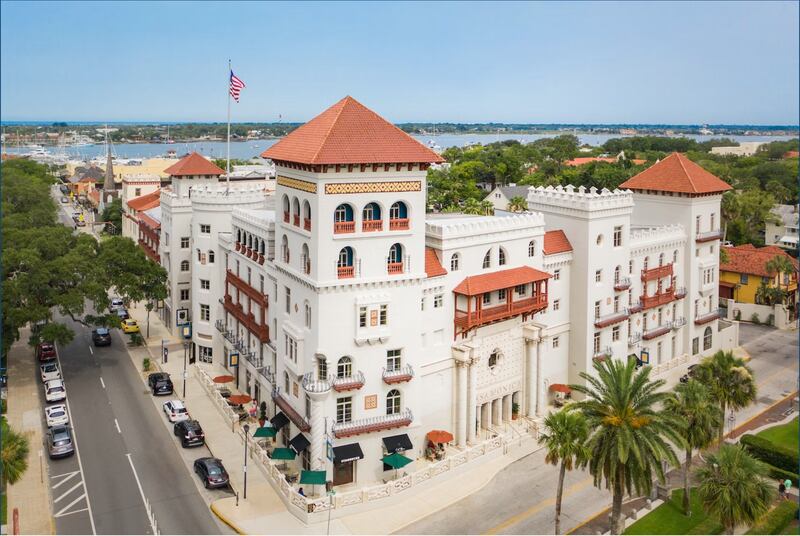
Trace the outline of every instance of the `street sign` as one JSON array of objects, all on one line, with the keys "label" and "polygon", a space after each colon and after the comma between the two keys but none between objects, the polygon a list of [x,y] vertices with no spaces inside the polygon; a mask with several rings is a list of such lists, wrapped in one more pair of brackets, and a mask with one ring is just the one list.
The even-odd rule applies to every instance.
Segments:
[{"label": "street sign", "polygon": [[168,362],[168,358],[169,352],[168,348],[164,347],[163,350],[163,362],[166,363]]},{"label": "street sign", "polygon": [[649,364],[649,351],[644,349],[641,352],[641,359],[642,364],[646,365]]},{"label": "street sign", "polygon": [[233,353],[229,354],[229,366],[232,367],[238,367],[238,363],[239,355],[238,353]]}]

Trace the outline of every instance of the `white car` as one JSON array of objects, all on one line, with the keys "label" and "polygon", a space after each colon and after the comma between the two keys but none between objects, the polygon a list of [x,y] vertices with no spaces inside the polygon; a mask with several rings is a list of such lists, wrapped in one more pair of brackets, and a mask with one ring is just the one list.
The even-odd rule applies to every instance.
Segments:
[{"label": "white car", "polygon": [[45,410],[47,426],[51,427],[59,425],[67,425],[69,421],[66,405],[60,404],[46,407]]},{"label": "white car", "polygon": [[122,299],[120,298],[112,298],[110,303],[109,310],[110,312],[114,312],[118,310],[119,309],[124,309],[124,303]]},{"label": "white car", "polygon": [[62,380],[58,379],[59,380],[51,380],[45,383],[45,397],[47,402],[56,402],[66,400],[66,390]]},{"label": "white car", "polygon": [[40,374],[42,382],[46,383],[51,380],[56,380],[61,379],[60,372],[57,362],[54,361],[45,363],[40,366]]},{"label": "white car", "polygon": [[173,423],[181,421],[189,420],[190,418],[189,414],[182,401],[178,400],[170,400],[163,404],[163,409],[169,421]]}]

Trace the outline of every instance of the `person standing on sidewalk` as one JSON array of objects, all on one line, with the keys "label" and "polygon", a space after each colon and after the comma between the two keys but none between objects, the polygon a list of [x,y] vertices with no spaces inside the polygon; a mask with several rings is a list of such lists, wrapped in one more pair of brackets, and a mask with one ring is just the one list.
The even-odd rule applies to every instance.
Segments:
[{"label": "person standing on sidewalk", "polygon": [[783,481],[779,481],[778,492],[779,490],[779,495],[781,500],[785,500],[786,498],[786,487]]}]

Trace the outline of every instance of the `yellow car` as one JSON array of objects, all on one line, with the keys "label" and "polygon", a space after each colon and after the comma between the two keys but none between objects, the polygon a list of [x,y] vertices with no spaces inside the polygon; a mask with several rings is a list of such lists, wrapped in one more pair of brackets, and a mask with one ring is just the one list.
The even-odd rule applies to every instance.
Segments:
[{"label": "yellow car", "polygon": [[132,319],[127,319],[122,322],[121,327],[124,333],[138,333],[140,330],[138,325],[136,321]]}]

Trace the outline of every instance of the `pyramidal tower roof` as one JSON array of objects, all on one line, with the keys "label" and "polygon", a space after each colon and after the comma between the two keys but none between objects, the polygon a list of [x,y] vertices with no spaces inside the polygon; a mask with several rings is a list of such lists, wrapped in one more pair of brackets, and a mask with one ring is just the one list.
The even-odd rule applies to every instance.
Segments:
[{"label": "pyramidal tower roof", "polygon": [[445,161],[442,157],[351,97],[347,96],[308,122],[294,130],[281,140],[266,150],[261,156],[273,160],[312,165],[415,163],[437,163]]},{"label": "pyramidal tower roof", "polygon": [[675,152],[621,184],[620,188],[635,190],[649,190],[690,194],[701,194],[720,193],[732,189],[728,184],[689,159],[685,155]]},{"label": "pyramidal tower roof", "polygon": [[164,171],[171,176],[209,175],[216,176],[226,173],[215,164],[196,152],[192,153],[184,157]]}]

